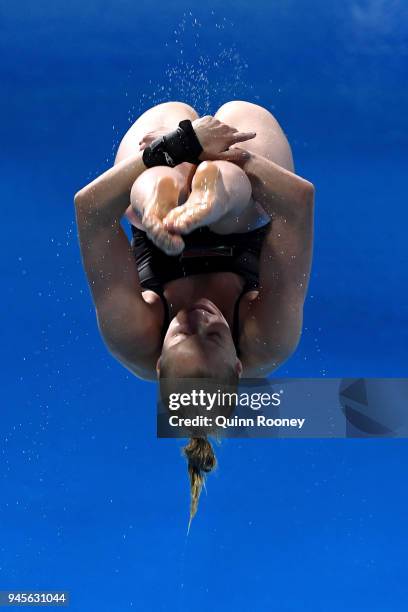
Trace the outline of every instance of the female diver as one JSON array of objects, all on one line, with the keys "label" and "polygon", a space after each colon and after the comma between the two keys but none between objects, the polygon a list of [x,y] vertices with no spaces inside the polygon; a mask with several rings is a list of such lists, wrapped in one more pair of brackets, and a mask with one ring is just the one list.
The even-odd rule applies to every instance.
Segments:
[{"label": "female diver", "polygon": [[[181,102],[163,103],[148,110],[132,125],[120,143],[114,166],[79,191],[74,197],[82,259],[95,306],[99,330],[108,349],[128,369],[142,379],[158,379],[163,387],[178,379],[205,377],[232,384],[241,376],[262,377],[275,370],[294,351],[301,333],[303,306],[308,283],[312,255],[314,188],[310,182],[295,174],[290,146],[276,119],[263,107],[245,101],[232,101],[223,105],[214,116],[199,117],[193,108]],[[206,439],[194,439],[186,449],[192,488],[192,515],[195,511],[201,486],[201,470],[209,471],[216,461]],[[130,244],[121,224],[123,215],[130,221],[133,236]]]}]

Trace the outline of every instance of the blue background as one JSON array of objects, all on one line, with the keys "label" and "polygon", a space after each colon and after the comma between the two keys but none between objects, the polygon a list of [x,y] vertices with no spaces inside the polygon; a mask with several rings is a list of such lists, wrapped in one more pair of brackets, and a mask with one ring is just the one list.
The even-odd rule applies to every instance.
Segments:
[{"label": "blue background", "polygon": [[210,2],[191,9],[186,3],[74,2],[1,5],[0,41],[1,77],[2,246],[3,393],[0,432],[0,589],[70,589],[74,611],[153,610],[318,611],[403,611],[408,605],[405,550],[407,545],[406,442],[397,440],[327,441],[228,440],[217,451],[220,468],[210,477],[188,539],[188,483],[178,441],[155,438],[154,386],[135,379],[109,356],[98,334],[90,297],[80,263],[73,213],[73,193],[111,165],[120,138],[134,119],[151,104],[178,98],[194,105],[200,113],[212,113],[228,99],[246,99],[267,106],[277,117],[292,143],[297,171],[316,185],[316,247],[302,340],[297,352],[279,371],[278,376],[405,376],[408,350],[407,333],[406,165],[408,92],[406,76],[408,28],[403,0]]}]

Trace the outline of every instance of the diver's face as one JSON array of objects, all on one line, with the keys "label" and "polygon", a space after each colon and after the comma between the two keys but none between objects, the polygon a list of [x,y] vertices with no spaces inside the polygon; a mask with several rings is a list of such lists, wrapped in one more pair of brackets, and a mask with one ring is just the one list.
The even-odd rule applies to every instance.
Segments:
[{"label": "diver's face", "polygon": [[229,326],[221,312],[210,300],[203,298],[186,308],[180,311],[171,322],[163,343],[162,354],[171,359],[176,371],[181,377],[194,378],[198,371],[207,373],[209,377],[215,377],[224,369],[227,364],[237,367],[240,375],[241,365],[237,357]]}]

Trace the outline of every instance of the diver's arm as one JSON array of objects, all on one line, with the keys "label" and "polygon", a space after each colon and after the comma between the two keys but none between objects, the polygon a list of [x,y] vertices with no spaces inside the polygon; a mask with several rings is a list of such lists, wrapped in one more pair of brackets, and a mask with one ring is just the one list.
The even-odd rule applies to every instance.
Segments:
[{"label": "diver's arm", "polygon": [[159,327],[153,316],[152,310],[143,298],[136,265],[129,241],[121,225],[120,220],[128,205],[130,191],[133,183],[145,168],[142,158],[142,153],[138,153],[115,165],[78,192],[74,199],[79,240],[82,260],[95,307],[99,329],[107,346],[116,356],[133,360],[140,356],[145,356],[155,351],[160,341],[160,332]]},{"label": "diver's arm", "polygon": [[146,168],[142,158],[143,152],[137,152],[110,168],[75,194],[75,205],[83,210],[100,224],[107,224],[120,219],[124,214],[129,204],[130,196],[130,192],[133,184],[138,177]]},{"label": "diver's arm", "polygon": [[267,214],[271,216],[282,214],[290,217],[296,210],[297,203],[303,202],[305,198],[308,198],[313,186],[309,181],[269,160],[262,156],[251,152],[247,160],[240,162],[236,162],[245,172],[250,180],[253,199],[261,204]]},{"label": "diver's arm", "polygon": [[[298,344],[302,328],[303,306],[309,279],[312,254],[313,232],[314,188],[311,183],[261,158],[248,165],[250,183],[258,172],[254,181],[257,191],[253,194],[272,218],[269,231],[265,238],[260,257],[259,290],[258,296],[247,304],[247,311],[241,333],[240,345],[247,374],[258,368],[267,372],[271,372],[290,356]],[[269,166],[269,176],[266,171]]]}]

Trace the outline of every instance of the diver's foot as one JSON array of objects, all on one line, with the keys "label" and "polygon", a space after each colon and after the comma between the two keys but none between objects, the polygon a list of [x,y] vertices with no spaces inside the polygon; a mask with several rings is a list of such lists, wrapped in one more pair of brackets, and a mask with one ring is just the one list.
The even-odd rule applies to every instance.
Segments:
[{"label": "diver's foot", "polygon": [[145,204],[142,222],[147,235],[154,244],[168,255],[176,255],[182,252],[185,246],[182,238],[178,235],[170,232],[163,224],[163,219],[168,215],[171,210],[177,207],[180,194],[180,187],[175,178],[168,176],[162,176],[157,179],[151,198]]},{"label": "diver's foot", "polygon": [[172,209],[163,220],[164,226],[169,232],[175,232],[179,234],[187,234],[193,231],[199,227],[208,225],[217,221],[225,214],[228,197],[224,187],[220,170],[216,163],[209,161],[205,161],[199,165],[192,180],[191,193],[185,204]]}]

